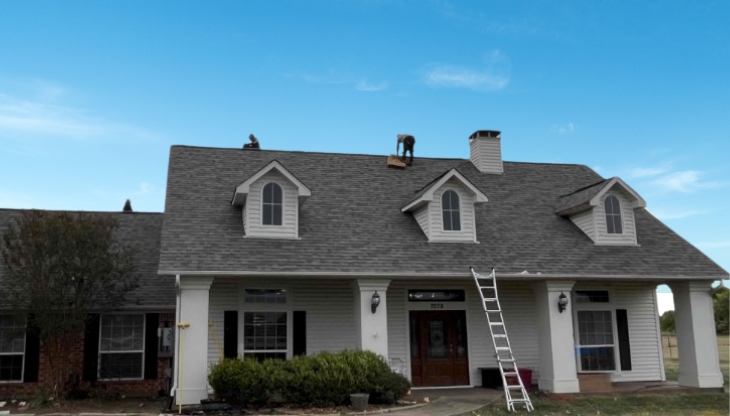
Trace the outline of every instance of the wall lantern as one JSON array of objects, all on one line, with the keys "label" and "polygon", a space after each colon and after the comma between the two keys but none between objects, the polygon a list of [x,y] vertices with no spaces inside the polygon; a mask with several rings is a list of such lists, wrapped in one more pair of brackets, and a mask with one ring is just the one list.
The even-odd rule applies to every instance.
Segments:
[{"label": "wall lantern", "polygon": [[558,308],[560,313],[564,312],[568,304],[569,303],[568,298],[562,291],[558,299]]},{"label": "wall lantern", "polygon": [[372,296],[371,301],[371,311],[373,314],[377,311],[376,310],[380,303],[380,297],[376,290],[375,292]]}]

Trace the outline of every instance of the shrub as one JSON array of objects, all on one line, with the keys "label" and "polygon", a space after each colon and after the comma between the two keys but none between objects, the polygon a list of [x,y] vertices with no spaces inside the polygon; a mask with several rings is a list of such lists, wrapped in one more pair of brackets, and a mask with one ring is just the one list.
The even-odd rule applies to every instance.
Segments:
[{"label": "shrub", "polygon": [[252,359],[237,360],[233,359],[224,359],[212,367],[208,379],[218,397],[234,404],[244,405],[253,404],[259,404],[268,402],[272,388],[273,377],[268,376],[264,365]]},{"label": "shrub", "polygon": [[383,358],[375,353],[364,351],[343,351],[336,353],[323,352],[313,356],[299,356],[286,361],[268,360],[262,363],[251,360],[223,360],[211,369],[209,380],[218,397],[237,404],[263,403],[268,401],[277,392],[286,403],[301,406],[315,405],[322,406],[345,405],[349,403],[349,395],[353,393],[369,393],[371,403],[393,403],[410,389],[410,384],[406,378],[392,372]]}]

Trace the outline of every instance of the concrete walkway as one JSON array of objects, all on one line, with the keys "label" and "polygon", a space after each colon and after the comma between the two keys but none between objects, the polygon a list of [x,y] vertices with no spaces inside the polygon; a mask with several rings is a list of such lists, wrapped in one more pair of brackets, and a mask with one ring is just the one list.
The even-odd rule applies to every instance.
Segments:
[{"label": "concrete walkway", "polygon": [[431,403],[424,406],[408,410],[396,411],[391,413],[401,416],[451,416],[464,414],[481,408],[493,402],[498,402],[503,400],[503,392],[500,390],[477,388],[466,388],[462,389],[438,389],[414,390],[408,400],[412,400],[420,402],[427,397]]}]

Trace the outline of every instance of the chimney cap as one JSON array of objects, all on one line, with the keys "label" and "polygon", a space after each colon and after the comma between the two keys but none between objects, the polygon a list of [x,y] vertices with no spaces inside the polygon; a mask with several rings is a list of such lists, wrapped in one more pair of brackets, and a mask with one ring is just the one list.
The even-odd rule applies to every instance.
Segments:
[{"label": "chimney cap", "polygon": [[469,140],[471,140],[482,137],[495,138],[501,138],[501,131],[493,130],[478,130],[469,137]]}]

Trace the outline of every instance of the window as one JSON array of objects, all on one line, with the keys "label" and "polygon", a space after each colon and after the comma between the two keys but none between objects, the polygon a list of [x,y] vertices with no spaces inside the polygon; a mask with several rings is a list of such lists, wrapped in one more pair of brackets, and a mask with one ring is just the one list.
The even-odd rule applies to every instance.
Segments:
[{"label": "window", "polygon": [[622,222],[620,204],[618,198],[613,195],[609,195],[604,201],[606,216],[607,234],[622,234]]},{"label": "window", "polygon": [[286,312],[244,312],[244,356],[248,356],[253,357],[260,361],[270,358],[286,360],[288,350],[287,341],[288,326],[287,323],[288,318]]},{"label": "window", "polygon": [[442,198],[443,225],[443,229],[447,231],[461,231],[460,222],[460,212],[459,195],[454,191],[448,190],[443,193]]},{"label": "window", "polygon": [[612,311],[608,310],[582,310],[577,312],[578,332],[578,338],[579,344],[578,351],[580,367],[580,371],[587,372],[592,372],[615,371],[615,365],[614,338],[613,332]]},{"label": "window", "polygon": [[26,329],[25,320],[9,315],[0,315],[0,381],[22,381],[23,377],[23,369],[25,345],[25,333]]},{"label": "window", "polygon": [[263,188],[262,213],[262,221],[263,225],[273,225],[278,226],[282,225],[282,188],[277,184],[272,182],[266,184]]},{"label": "window", "polygon": [[118,315],[103,315],[100,322],[101,330],[99,353],[99,379],[139,379],[143,378],[144,336],[144,328],[145,322],[144,315],[120,314]]}]

